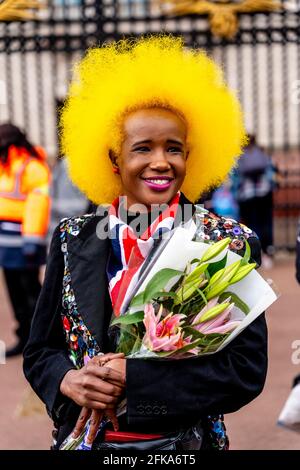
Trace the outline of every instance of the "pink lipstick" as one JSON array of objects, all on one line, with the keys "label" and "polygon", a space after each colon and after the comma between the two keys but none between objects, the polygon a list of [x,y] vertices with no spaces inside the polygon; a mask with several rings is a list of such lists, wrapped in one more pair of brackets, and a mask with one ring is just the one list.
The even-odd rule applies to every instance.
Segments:
[{"label": "pink lipstick", "polygon": [[170,188],[171,185],[174,178],[167,176],[153,176],[155,177],[143,178],[143,179],[145,183],[149,188],[154,190],[155,191],[164,191]]}]

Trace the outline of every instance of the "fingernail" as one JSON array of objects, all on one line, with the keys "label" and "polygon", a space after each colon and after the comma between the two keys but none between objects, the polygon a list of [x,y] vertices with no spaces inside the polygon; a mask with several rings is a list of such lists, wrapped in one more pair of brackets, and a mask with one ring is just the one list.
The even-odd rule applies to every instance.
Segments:
[{"label": "fingernail", "polygon": [[78,436],[79,435],[75,432],[72,433],[72,438],[77,438]]}]

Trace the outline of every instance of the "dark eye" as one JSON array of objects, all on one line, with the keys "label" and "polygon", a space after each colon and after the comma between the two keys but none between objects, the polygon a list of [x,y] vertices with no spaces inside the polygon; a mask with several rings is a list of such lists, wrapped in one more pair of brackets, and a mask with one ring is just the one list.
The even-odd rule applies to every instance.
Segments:
[{"label": "dark eye", "polygon": [[182,154],[183,153],[183,149],[180,147],[174,146],[172,146],[168,148],[168,152],[173,153],[178,153]]},{"label": "dark eye", "polygon": [[143,153],[148,152],[150,151],[150,147],[146,146],[139,146],[141,147],[134,148],[133,151],[135,152],[139,152]]}]

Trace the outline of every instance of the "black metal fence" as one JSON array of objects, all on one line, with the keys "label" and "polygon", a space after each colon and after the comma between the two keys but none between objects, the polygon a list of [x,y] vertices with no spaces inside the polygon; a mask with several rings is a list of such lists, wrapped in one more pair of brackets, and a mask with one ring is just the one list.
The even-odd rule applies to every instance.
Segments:
[{"label": "black metal fence", "polygon": [[256,134],[258,142],[271,153],[280,171],[280,189],[275,193],[276,246],[293,247],[295,243],[295,225],[300,212],[300,0],[285,0],[281,11],[270,13],[242,14],[239,18],[240,27],[234,39],[228,40],[213,36],[208,27],[208,18],[195,16],[173,17],[163,14],[158,2],[152,0],[48,0],[48,6],[39,13],[37,21],[0,23],[0,121],[10,120],[25,128],[33,141],[45,147],[50,156],[54,157],[57,151],[56,124],[56,101],[64,98],[72,73],[73,63],[92,45],[129,36],[166,31],[184,36],[187,45],[202,47],[222,65],[229,84],[238,91],[245,113],[246,124],[249,131]]}]

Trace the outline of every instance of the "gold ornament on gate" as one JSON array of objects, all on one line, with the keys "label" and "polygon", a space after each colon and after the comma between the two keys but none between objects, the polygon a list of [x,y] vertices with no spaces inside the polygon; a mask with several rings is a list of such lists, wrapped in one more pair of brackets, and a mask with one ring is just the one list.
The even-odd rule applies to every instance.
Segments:
[{"label": "gold ornament on gate", "polygon": [[238,19],[237,14],[242,13],[262,12],[278,10],[282,8],[280,1],[274,0],[236,0],[238,1],[225,0],[158,0],[160,4],[164,4],[167,8],[163,7],[164,11],[171,15],[180,16],[192,14],[203,15],[208,15],[212,33],[216,36],[223,37],[230,39],[234,37],[238,30]]},{"label": "gold ornament on gate", "polygon": [[36,15],[35,11],[46,6],[39,0],[0,0],[0,21],[12,21],[29,20],[36,19]]}]

